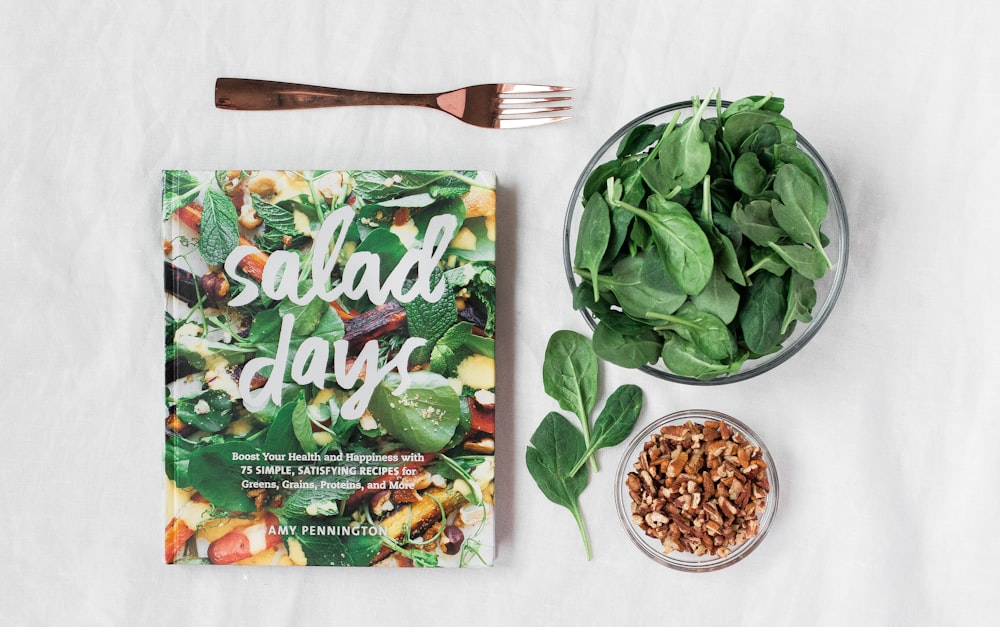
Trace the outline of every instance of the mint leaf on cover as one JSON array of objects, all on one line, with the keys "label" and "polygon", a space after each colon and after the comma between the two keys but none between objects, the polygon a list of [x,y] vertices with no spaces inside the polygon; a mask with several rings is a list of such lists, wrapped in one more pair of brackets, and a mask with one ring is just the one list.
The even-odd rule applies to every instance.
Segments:
[{"label": "mint leaf on cover", "polygon": [[207,263],[217,265],[223,264],[228,255],[239,243],[238,217],[236,208],[231,199],[221,192],[211,188],[205,191],[198,246],[200,252]]}]

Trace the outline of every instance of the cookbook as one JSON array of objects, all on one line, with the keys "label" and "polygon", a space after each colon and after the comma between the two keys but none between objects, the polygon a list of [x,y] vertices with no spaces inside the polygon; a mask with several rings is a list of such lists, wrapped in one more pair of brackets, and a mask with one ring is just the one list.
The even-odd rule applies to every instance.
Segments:
[{"label": "cookbook", "polygon": [[494,460],[496,285],[496,178],[491,172],[460,170],[411,171],[359,170],[168,170],[163,172],[165,315],[165,447],[166,517],[164,558],[167,564],[248,565],[475,567],[492,565],[494,553]]}]

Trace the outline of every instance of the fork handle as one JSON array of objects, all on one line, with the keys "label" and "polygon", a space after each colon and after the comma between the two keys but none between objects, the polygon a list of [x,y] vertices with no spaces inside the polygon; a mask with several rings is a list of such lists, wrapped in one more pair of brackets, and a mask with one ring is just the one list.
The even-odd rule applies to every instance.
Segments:
[{"label": "fork handle", "polygon": [[215,87],[215,103],[217,108],[235,110],[272,110],[374,105],[401,105],[435,107],[436,94],[403,94],[361,91],[264,80],[231,78],[218,78]]}]

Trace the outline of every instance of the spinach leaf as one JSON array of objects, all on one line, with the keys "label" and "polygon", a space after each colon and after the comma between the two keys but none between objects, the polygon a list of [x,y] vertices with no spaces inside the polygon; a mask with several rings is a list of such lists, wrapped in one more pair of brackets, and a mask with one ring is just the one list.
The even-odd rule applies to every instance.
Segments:
[{"label": "spinach leaf", "polygon": [[[738,253],[730,238],[722,233],[720,229],[713,224],[703,224],[699,221],[700,225],[709,241],[715,259],[713,276],[716,270],[721,271],[723,276],[727,277],[736,284],[746,286],[746,278],[740,264]],[[726,216],[722,214],[717,217],[721,223],[725,220]]]},{"label": "spinach leaf", "polygon": [[795,242],[811,245],[822,254],[827,267],[832,267],[823,250],[823,246],[819,235],[822,223],[826,216],[827,206],[819,187],[814,180],[793,164],[784,164],[779,167],[775,176],[774,188],[782,200],[771,204],[775,220]]},{"label": "spinach leaf", "polygon": [[798,273],[811,280],[817,280],[823,277],[827,269],[827,264],[822,254],[816,249],[799,244],[787,245],[781,245],[770,242],[769,247],[777,253],[785,263]]},{"label": "spinach leaf", "polygon": [[594,293],[594,298],[598,299],[598,273],[608,245],[611,233],[610,210],[603,197],[599,194],[595,193],[585,204],[579,227],[575,253],[575,266],[589,270],[591,274]]},{"label": "spinach leaf", "polygon": [[656,330],[669,330],[676,333],[686,340],[691,342],[704,354],[709,358],[721,361],[727,361],[733,358],[736,352],[735,339],[725,323],[717,317],[711,314],[700,310],[692,303],[687,303],[674,314],[669,316],[653,316],[664,322]]},{"label": "spinach leaf", "polygon": [[701,379],[710,379],[718,376],[737,372],[741,367],[747,356],[739,356],[728,364],[707,356],[693,343],[674,333],[670,333],[665,336],[661,357],[666,367],[675,374]]},{"label": "spinach leaf", "polygon": [[544,419],[531,437],[529,446],[526,451],[525,461],[530,474],[544,495],[552,502],[569,509],[575,520],[584,543],[587,559],[592,557],[588,538],[581,514],[578,500],[589,480],[589,474],[586,468],[574,474],[570,472],[575,463],[583,456],[587,448],[583,436],[566,418],[555,412],[551,412]]},{"label": "spinach leaf", "polygon": [[796,321],[807,323],[812,320],[812,312],[817,302],[817,293],[813,281],[797,272],[792,272],[788,279],[787,309],[781,327],[781,334],[787,333],[792,324]]},{"label": "spinach leaf", "polygon": [[779,144],[774,147],[774,157],[778,163],[791,164],[795,166],[810,177],[816,184],[819,190],[824,203],[828,202],[828,192],[825,179],[814,161],[804,152],[795,145],[787,144]]},{"label": "spinach leaf", "polygon": [[228,196],[217,190],[210,188],[205,191],[198,244],[199,251],[207,263],[217,265],[223,264],[226,258],[239,243],[238,216],[235,206]]},{"label": "spinach leaf", "polygon": [[165,471],[168,478],[172,480],[178,488],[185,488],[191,486],[188,474],[188,468],[193,446],[182,438],[173,434],[166,439],[165,454]]},{"label": "spinach leaf", "polygon": [[[623,258],[614,265],[611,276],[601,275],[601,286],[611,292],[624,312],[636,318],[645,318],[649,312],[668,314],[672,313],[684,303],[688,297],[667,274],[660,258],[652,253],[645,252]],[[590,280],[590,274],[584,271],[577,271],[582,276]]]},{"label": "spinach leaf", "polygon": [[595,406],[598,386],[598,361],[591,342],[579,333],[561,329],[551,336],[546,347],[542,369],[544,389],[547,394],[559,403],[561,408],[576,415],[583,427],[585,440],[589,445],[589,415]]},{"label": "spinach leaf", "polygon": [[293,420],[293,415],[303,398],[300,392],[298,398],[281,406],[268,427],[262,449],[267,452],[278,453],[289,452],[304,453],[305,451],[298,437]]},{"label": "spinach leaf", "polygon": [[768,173],[761,165],[757,155],[753,152],[745,152],[737,160],[733,169],[733,182],[738,189],[749,196],[755,196],[760,194],[765,190],[768,179]]},{"label": "spinach leaf", "polygon": [[217,433],[227,427],[233,419],[233,403],[227,392],[221,390],[207,389],[194,395],[177,399],[176,410],[177,417],[185,423],[192,425],[203,431],[211,433]]},{"label": "spinach leaf", "polygon": [[626,368],[637,368],[657,361],[662,347],[662,339],[653,331],[644,325],[642,329],[635,333],[623,333],[604,320],[600,320],[594,330],[592,341],[595,353],[598,357],[607,361]]},{"label": "spinach leaf", "polygon": [[776,242],[786,235],[784,230],[775,222],[772,211],[772,203],[765,200],[757,199],[745,204],[738,202],[733,206],[732,215],[733,220],[738,224],[743,234],[757,245],[766,246],[771,242]]},{"label": "spinach leaf", "polygon": [[740,325],[743,335],[743,341],[749,350],[758,355],[768,354],[780,342],[782,334],[782,323],[786,314],[787,302],[785,282],[782,278],[772,274],[766,274],[754,281],[748,291],[746,300],[738,315]]},{"label": "spinach leaf", "polygon": [[376,255],[379,259],[379,281],[383,283],[397,266],[407,252],[407,248],[400,240],[398,236],[387,228],[378,228],[369,233],[356,248],[355,252],[366,252]]},{"label": "spinach leaf", "polygon": [[631,128],[621,141],[617,150],[617,158],[622,159],[642,153],[659,138],[661,137],[667,125],[661,125],[641,124]]},{"label": "spinach leaf", "polygon": [[312,424],[308,412],[308,406],[304,392],[299,394],[299,398],[293,407],[290,418],[292,429],[296,439],[304,452],[315,452],[320,448],[313,437],[312,428]]},{"label": "spinach leaf", "polygon": [[711,97],[698,104],[693,115],[671,132],[668,126],[663,137],[641,169],[644,178],[651,189],[669,198],[680,189],[690,188],[701,182],[708,172],[711,161],[711,150],[704,138],[704,134],[700,123]]},{"label": "spinach leaf", "polygon": [[402,379],[397,372],[390,372],[375,389],[368,408],[377,421],[387,432],[413,451],[426,453],[440,451],[452,438],[461,419],[460,399],[457,393],[443,376],[432,372],[418,371],[409,373],[410,386],[400,394],[395,393]]},{"label": "spinach leaf", "polygon": [[188,467],[188,476],[193,487],[212,504],[227,511],[244,512],[256,511],[254,505],[240,485],[244,479],[253,479],[256,475],[242,474],[241,465],[247,465],[247,459],[260,459],[260,450],[249,442],[234,440],[211,445],[196,449],[191,455]]},{"label": "spinach leaf", "polygon": [[784,105],[784,99],[769,95],[767,96],[752,96],[740,99],[733,102],[725,109],[721,115],[724,122],[734,114],[744,111],[766,110],[776,113],[782,113]]},{"label": "spinach leaf", "polygon": [[649,200],[649,211],[634,207],[625,203],[619,203],[620,206],[633,213],[647,224],[661,259],[668,274],[679,287],[687,294],[698,294],[704,287],[710,278],[714,261],[712,250],[707,237],[687,210],[681,205],[654,195]]},{"label": "spinach leaf", "polygon": [[712,277],[700,293],[691,297],[691,301],[698,309],[716,316],[724,323],[728,325],[735,317],[738,310],[740,299],[740,294],[726,278],[720,268],[716,267],[713,271]]},{"label": "spinach leaf", "polygon": [[748,277],[758,270],[765,270],[777,276],[782,276],[788,271],[789,267],[787,263],[774,251],[768,248],[753,247],[750,251],[750,255],[752,263],[751,267],[747,269],[746,274]]},{"label": "spinach leaf", "polygon": [[737,112],[727,118],[724,124],[723,137],[725,142],[730,146],[737,148],[741,147],[750,136],[765,124],[771,124],[778,127],[792,128],[791,122],[775,112],[762,109]]},{"label": "spinach leaf", "polygon": [[[291,314],[295,320],[292,330],[294,336],[310,336],[318,326],[323,317],[330,309],[330,304],[321,298],[317,297],[302,305],[297,304],[288,299],[283,300],[278,306],[277,311],[280,317]],[[304,293],[311,289],[312,283],[311,279],[306,279],[300,283],[299,292]]]},{"label": "spinach leaf", "polygon": [[[289,345],[289,359],[293,359],[299,348],[305,340],[311,337],[321,338],[332,345],[336,341],[344,338],[345,332],[344,323],[336,312],[323,299],[316,299],[310,303],[320,302],[323,306],[318,308],[319,320],[308,334],[299,334],[296,329],[308,328],[312,324],[300,323],[297,319]],[[296,306],[288,300],[286,306],[263,311],[255,319],[250,331],[249,341],[253,343],[259,356],[274,358],[277,352],[282,313],[293,313]],[[310,319],[317,312],[310,312]]]},{"label": "spinach leaf", "polygon": [[585,200],[591,198],[595,193],[601,194],[606,187],[608,179],[614,177],[622,163],[620,160],[616,159],[600,165],[596,167],[588,177],[584,185],[582,196]]},{"label": "spinach leaf", "polygon": [[631,384],[626,384],[617,388],[608,398],[603,408],[594,423],[591,442],[584,453],[569,472],[575,475],[584,464],[597,450],[618,445],[625,440],[632,431],[642,409],[643,399],[642,391],[638,386]]}]

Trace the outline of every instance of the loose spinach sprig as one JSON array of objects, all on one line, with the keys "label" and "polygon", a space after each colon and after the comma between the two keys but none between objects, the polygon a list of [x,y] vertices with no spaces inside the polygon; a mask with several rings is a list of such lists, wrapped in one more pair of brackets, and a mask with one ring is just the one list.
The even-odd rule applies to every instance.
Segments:
[{"label": "loose spinach sprig", "polygon": [[[833,265],[824,249],[830,242],[821,230],[828,208],[828,192],[823,174],[812,158],[800,149],[791,122],[781,115],[785,101],[768,95],[740,99],[724,109],[716,93],[704,101],[694,100],[692,117],[659,125],[641,124],[630,130],[620,142],[615,159],[596,167],[585,183],[574,265],[580,280],[573,307],[589,309],[599,321],[592,338],[597,356],[624,367],[636,368],[659,361],[677,375],[706,379],[738,372],[746,361],[778,351],[798,322],[809,323],[817,300],[815,284]],[[713,98],[717,117],[704,117]]]},{"label": "loose spinach sprig", "polygon": [[580,510],[578,499],[589,482],[589,469],[583,467],[589,461],[596,472],[597,467],[593,456],[599,449],[618,445],[626,439],[637,421],[642,405],[642,392],[636,385],[623,384],[610,395],[591,428],[590,415],[596,403],[598,383],[598,362],[591,341],[576,332],[563,330],[552,334],[547,346],[543,366],[543,378],[546,391],[564,410],[574,412],[581,423],[582,431],[574,426],[559,412],[549,412],[532,436],[526,452],[526,465],[537,485],[549,500],[568,509],[573,515],[584,543],[587,560],[591,559],[591,548]]}]

